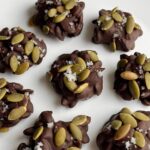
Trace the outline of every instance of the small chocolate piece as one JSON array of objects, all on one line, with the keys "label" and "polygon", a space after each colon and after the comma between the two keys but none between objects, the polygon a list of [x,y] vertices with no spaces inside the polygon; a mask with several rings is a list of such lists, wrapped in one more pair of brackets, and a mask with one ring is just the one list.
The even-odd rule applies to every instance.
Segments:
[{"label": "small chocolate piece", "polygon": [[1,78],[0,79],[0,132],[5,132],[9,130],[9,127],[11,127],[15,125],[21,121],[21,120],[26,118],[30,116],[33,111],[33,106],[30,100],[30,94],[34,93],[33,92],[32,90],[28,89],[23,89],[23,86],[20,84],[12,82],[13,83],[11,83],[5,80],[7,79]]},{"label": "small chocolate piece", "polygon": [[36,65],[41,63],[43,58],[44,57],[46,53],[46,49],[47,49],[45,44],[44,41],[38,39],[33,33],[24,31],[24,30],[19,27],[16,27],[11,29],[5,28],[0,31],[0,72],[4,72],[7,70],[9,70],[15,74],[19,75],[22,74],[28,70],[32,65]]},{"label": "small chocolate piece", "polygon": [[61,95],[62,96],[61,103],[62,105],[70,107],[74,107],[78,101],[82,99],[82,100],[87,99],[91,97],[95,94],[99,96],[103,88],[103,77],[98,75],[98,72],[100,72],[104,70],[104,68],[102,68],[102,62],[100,61],[96,52],[91,50],[83,51],[77,51],[77,50],[69,54],[64,54],[60,56],[59,57],[53,64],[50,71],[47,74],[48,78],[52,83],[53,86],[57,93]]},{"label": "small chocolate piece", "polygon": [[41,113],[39,117],[39,120],[35,122],[34,126],[25,130],[24,129],[24,134],[28,136],[29,136],[29,143],[27,144],[23,143],[19,145],[18,150],[23,150],[28,149],[33,150],[37,149],[44,150],[80,150],[80,149],[82,146],[82,144],[85,144],[89,142],[89,138],[87,133],[88,131],[88,124],[90,123],[91,119],[90,117],[84,115],[80,115],[74,118],[72,121],[68,122],[61,121],[55,122],[52,116],[52,112],[50,111],[45,111]]},{"label": "small chocolate piece", "polygon": [[115,77],[114,88],[119,95],[125,100],[129,100],[140,99],[143,104],[146,105],[150,105],[150,60],[143,54],[137,53],[137,52],[133,54],[135,55],[131,55],[129,56],[124,54],[120,56],[120,60],[118,63],[117,69],[115,73]]},{"label": "small chocolate piece", "polygon": [[94,30],[94,34],[92,40],[94,43],[99,44],[106,44],[110,45],[112,50],[114,51],[118,50],[127,51],[134,49],[136,39],[143,34],[141,27],[136,23],[135,22],[133,17],[130,13],[121,11],[117,7],[112,10],[105,10],[103,9],[99,11],[99,15],[98,19],[94,20],[93,23],[95,27]]},{"label": "small chocolate piece", "polygon": [[81,33],[83,26],[83,10],[85,5],[84,2],[80,2],[76,0],[38,0],[37,4],[36,2],[37,13],[33,18],[33,20],[34,24],[40,26],[40,27],[45,34],[56,37],[61,40],[64,40],[65,36],[72,37],[79,35]]},{"label": "small chocolate piece", "polygon": [[120,112],[112,116],[109,120],[104,126],[99,134],[98,133],[97,140],[97,144],[100,150],[147,150],[149,149],[150,141],[150,112],[148,111],[137,111],[132,113],[128,108],[123,108]]}]

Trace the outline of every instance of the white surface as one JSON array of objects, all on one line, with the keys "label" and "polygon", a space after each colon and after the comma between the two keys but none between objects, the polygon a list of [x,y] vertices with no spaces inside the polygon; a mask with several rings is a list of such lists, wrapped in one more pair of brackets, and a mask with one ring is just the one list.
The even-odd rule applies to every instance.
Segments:
[{"label": "white surface", "polygon": [[[38,37],[43,38],[47,44],[48,50],[47,54],[42,63],[38,66],[33,67],[27,72],[23,75],[17,76],[10,74],[0,74],[0,77],[5,77],[10,81],[14,81],[19,82],[24,85],[25,88],[29,88],[34,89],[34,93],[31,98],[34,105],[34,112],[31,117],[21,122],[17,125],[10,129],[9,133],[0,134],[0,150],[16,150],[19,143],[24,142],[28,139],[22,133],[24,129],[31,126],[42,110],[52,110],[55,120],[62,120],[67,121],[79,114],[84,114],[88,115],[92,117],[92,121],[89,127],[89,135],[91,140],[89,144],[83,145],[82,150],[98,150],[95,141],[96,137],[102,126],[108,119],[112,114],[118,112],[122,107],[127,106],[135,110],[142,109],[146,110],[150,110],[150,107],[143,106],[140,102],[136,101],[126,102],[122,100],[118,95],[116,95],[113,89],[113,80],[114,72],[116,68],[116,64],[119,58],[120,52],[112,53],[105,48],[101,45],[97,45],[93,44],[90,40],[92,35],[92,27],[91,21],[98,16],[98,11],[103,8],[110,9],[118,5],[120,9],[128,11],[132,13],[135,17],[139,24],[141,25],[144,32],[144,35],[137,40],[135,50],[127,54],[134,53],[136,49],[137,51],[145,53],[150,57],[150,42],[149,40],[150,32],[149,28],[150,24],[149,16],[150,12],[149,5],[150,7],[150,0],[144,0],[140,1],[134,0],[131,1],[127,0],[85,0],[86,6],[84,12],[84,19],[85,23],[84,28],[80,36],[71,39],[67,39],[63,42],[53,39],[48,38],[42,34],[39,29],[34,27],[30,28],[27,24],[28,19],[32,15],[34,11],[33,11],[35,0],[0,0],[0,27],[1,29],[6,26],[10,27],[17,26],[21,26],[25,29],[36,33]],[[99,96],[95,96],[88,101],[80,102],[72,109],[65,108],[60,105],[60,98],[54,91],[50,85],[46,81],[45,77],[45,73],[48,71],[51,64],[57,57],[59,55],[66,52],[69,53],[76,49],[81,50],[91,49],[96,50],[99,54],[103,62],[103,66],[107,69],[103,72],[104,78],[104,88],[102,94]]]}]

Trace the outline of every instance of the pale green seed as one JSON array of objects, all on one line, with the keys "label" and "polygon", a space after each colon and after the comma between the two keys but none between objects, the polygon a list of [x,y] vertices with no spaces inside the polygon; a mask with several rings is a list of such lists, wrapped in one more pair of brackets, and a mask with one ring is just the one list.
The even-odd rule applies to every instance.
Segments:
[{"label": "pale green seed", "polygon": [[134,112],[133,115],[135,118],[141,121],[150,121],[150,117],[147,115],[141,112]]},{"label": "pale green seed", "polygon": [[143,67],[144,71],[150,71],[150,62],[148,62],[144,64]]},{"label": "pale green seed", "polygon": [[142,54],[136,57],[136,63],[140,65],[143,65],[145,63],[146,57],[144,54]]},{"label": "pale green seed", "polygon": [[27,61],[28,62],[23,62],[23,63],[19,65],[17,71],[15,73],[18,75],[22,74],[28,70],[30,65],[31,64]]},{"label": "pale green seed", "polygon": [[123,17],[117,12],[113,12],[112,15],[113,19],[118,22],[122,22],[123,21]]},{"label": "pale green seed", "polygon": [[78,87],[75,91],[74,93],[77,94],[79,94],[83,92],[89,85],[88,83],[84,83]]},{"label": "pale green seed", "polygon": [[55,23],[59,23],[63,21],[66,17],[68,13],[66,12],[65,12],[61,14],[56,16],[55,18],[54,16],[53,22]]},{"label": "pale green seed", "polygon": [[89,50],[87,51],[89,55],[91,60],[94,62],[99,61],[99,60],[98,56],[96,52],[91,50]]},{"label": "pale green seed", "polygon": [[66,71],[74,65],[64,65],[66,66],[62,66],[58,71],[59,72],[65,72]]},{"label": "pale green seed", "polygon": [[118,130],[122,125],[122,121],[118,120],[113,120],[111,123],[112,128],[116,130]]},{"label": "pale green seed", "polygon": [[111,42],[111,46],[110,44],[112,50],[113,50],[114,53],[117,49],[117,48],[116,44],[115,39]]},{"label": "pale green seed", "polygon": [[148,72],[146,72],[145,75],[145,83],[148,90],[150,90],[150,73]]},{"label": "pale green seed", "polygon": [[78,76],[78,81],[81,82],[85,80],[89,77],[90,73],[90,70],[88,69],[86,69],[82,71]]},{"label": "pale green seed", "polygon": [[127,19],[126,27],[126,31],[129,35],[130,34],[133,32],[135,24],[134,18],[132,16],[128,16]]},{"label": "pale green seed", "polygon": [[53,8],[48,11],[48,15],[49,17],[53,17],[56,16],[57,12],[58,11],[54,8]]},{"label": "pale green seed", "polygon": [[121,68],[126,66],[125,65],[129,62],[128,61],[127,59],[122,59],[118,62],[117,67],[117,68]]},{"label": "pale green seed", "polygon": [[146,142],[144,136],[141,132],[135,131],[134,133],[134,137],[136,140],[136,145],[140,147],[141,148],[143,148],[145,146]]},{"label": "pale green seed", "polygon": [[1,88],[5,87],[7,83],[6,79],[2,78],[0,78],[0,88]]},{"label": "pale green seed", "polygon": [[120,74],[121,78],[125,79],[126,80],[134,80],[138,79],[138,75],[135,73],[131,71],[125,71]]},{"label": "pale green seed", "polygon": [[32,40],[28,41],[25,45],[25,53],[26,55],[30,55],[32,53],[34,46],[34,44]]},{"label": "pale green seed", "polygon": [[24,34],[23,33],[19,33],[13,37],[11,41],[12,46],[13,45],[18,44],[24,40]]},{"label": "pale green seed", "polygon": [[61,0],[62,3],[65,4],[70,0]]},{"label": "pale green seed", "polygon": [[103,22],[102,25],[101,29],[105,31],[109,30],[114,24],[114,20],[110,19],[111,20],[105,21]]},{"label": "pale green seed", "polygon": [[10,67],[13,72],[17,72],[16,71],[18,68],[18,61],[16,56],[14,55],[12,55],[10,59]]},{"label": "pale green seed", "polygon": [[123,113],[132,114],[132,111],[128,108],[126,107],[124,108],[119,112]]},{"label": "pale green seed", "polygon": [[45,127],[41,126],[37,128],[33,135],[33,140],[36,140],[40,137],[44,130],[44,128]]},{"label": "pale green seed", "polygon": [[7,100],[10,102],[21,102],[24,98],[24,94],[16,93],[11,93],[13,94],[8,94],[7,96]]},{"label": "pale green seed", "polygon": [[78,125],[82,125],[86,123],[87,121],[87,116],[83,115],[78,115],[80,116],[75,117],[72,121],[73,124]]},{"label": "pale green seed", "polygon": [[40,55],[40,48],[37,46],[36,45],[33,49],[32,54],[32,59],[34,63],[37,63],[39,61]]},{"label": "pale green seed", "polygon": [[74,7],[76,4],[76,0],[69,0],[65,5],[65,9],[67,10],[71,10],[73,7],[74,9]]},{"label": "pale green seed", "polygon": [[0,99],[1,101],[6,94],[6,88],[2,88],[4,89],[0,89]]},{"label": "pale green seed", "polygon": [[0,41],[3,41],[11,39],[10,38],[10,36],[8,36],[0,35]]}]

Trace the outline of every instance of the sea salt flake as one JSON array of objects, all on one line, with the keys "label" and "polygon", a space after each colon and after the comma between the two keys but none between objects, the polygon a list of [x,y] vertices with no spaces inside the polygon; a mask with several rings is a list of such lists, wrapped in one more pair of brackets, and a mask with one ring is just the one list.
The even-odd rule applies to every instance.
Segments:
[{"label": "sea salt flake", "polygon": [[93,65],[93,62],[91,61],[87,61],[89,62],[86,62],[87,67],[89,67]]},{"label": "sea salt flake", "polygon": [[113,36],[113,38],[115,38],[119,37],[119,34],[118,33],[114,33]]},{"label": "sea salt flake", "polygon": [[8,105],[7,105],[3,102],[1,103],[2,107],[2,113],[5,113],[8,109]]},{"label": "sea salt flake", "polygon": [[47,8],[46,10],[43,11],[47,14],[48,12]]},{"label": "sea salt flake", "polygon": [[98,27],[99,26],[101,25],[101,21],[99,20],[97,20]]},{"label": "sea salt flake", "polygon": [[110,16],[106,16],[105,20],[108,21],[112,19]]},{"label": "sea salt flake", "polygon": [[52,2],[54,1],[48,0],[46,2],[47,6],[49,3],[50,5],[54,3]]},{"label": "sea salt flake", "polygon": [[128,140],[125,144],[126,149],[129,150],[131,145],[131,144]]},{"label": "sea salt flake", "polygon": [[131,143],[136,144],[136,140],[133,136],[131,139]]},{"label": "sea salt flake", "polygon": [[34,150],[42,150],[42,148],[40,148],[44,145],[42,144],[44,143],[41,142],[37,143],[37,144],[34,148]]},{"label": "sea salt flake", "polygon": [[50,128],[52,128],[54,125],[54,123],[52,122],[48,123],[47,122],[47,127]]},{"label": "sea salt flake", "polygon": [[70,61],[66,60],[66,62],[67,64],[72,65],[73,63],[73,61]]},{"label": "sea salt flake", "polygon": [[76,81],[77,80],[77,76],[75,72],[74,74],[70,68],[68,68],[66,72],[64,74],[65,78],[66,76],[68,80],[71,81]]}]

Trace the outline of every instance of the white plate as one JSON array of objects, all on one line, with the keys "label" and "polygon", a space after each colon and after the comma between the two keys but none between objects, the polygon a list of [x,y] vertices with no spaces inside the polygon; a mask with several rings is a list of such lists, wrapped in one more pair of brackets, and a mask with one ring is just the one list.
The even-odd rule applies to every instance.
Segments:
[{"label": "white plate", "polygon": [[[10,81],[14,81],[19,82],[24,85],[25,88],[29,88],[34,89],[34,93],[32,97],[32,101],[34,105],[34,112],[31,117],[22,121],[17,125],[15,127],[11,128],[9,132],[4,134],[0,134],[0,150],[16,150],[19,143],[27,141],[27,139],[22,133],[24,129],[33,125],[34,122],[40,113],[45,110],[52,110],[55,120],[60,120],[68,121],[75,116],[79,114],[84,114],[88,115],[92,117],[92,121],[89,127],[90,144],[83,145],[82,150],[98,150],[95,141],[96,137],[102,126],[108,119],[112,114],[118,112],[122,107],[127,106],[135,110],[142,109],[146,110],[150,110],[150,107],[143,106],[140,102],[136,101],[127,102],[122,100],[118,95],[116,95],[113,89],[113,79],[114,73],[119,56],[122,52],[111,53],[111,52],[107,50],[101,45],[96,45],[91,42],[92,31],[93,27],[92,26],[91,21],[98,16],[98,11],[103,8],[110,9],[118,5],[120,9],[131,12],[142,27],[144,35],[137,40],[135,50],[128,53],[129,54],[134,53],[136,49],[138,52],[146,53],[150,58],[150,43],[149,39],[150,33],[150,28],[149,30],[150,22],[149,18],[150,10],[149,8],[150,4],[150,0],[140,1],[134,0],[130,1],[126,0],[85,0],[86,6],[84,12],[84,19],[85,23],[84,28],[81,35],[75,38],[67,39],[63,42],[53,39],[48,38],[42,34],[39,29],[35,28],[30,28],[27,24],[28,19],[32,15],[34,11],[33,11],[35,0],[0,0],[0,28],[6,27],[21,26],[25,29],[36,33],[39,37],[44,39],[48,48],[48,52],[41,65],[30,68],[28,72],[20,76],[17,76],[5,73],[6,74],[0,74],[0,77],[5,77]],[[75,108],[71,109],[62,107],[60,104],[60,98],[54,91],[51,86],[47,83],[45,78],[45,74],[49,69],[51,64],[57,57],[59,55],[63,53],[69,53],[76,49],[81,50],[91,49],[95,50],[99,53],[100,57],[103,62],[103,66],[107,69],[103,72],[104,80],[104,88],[102,93],[100,96],[96,96],[86,101],[78,103]]]}]

